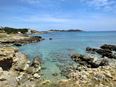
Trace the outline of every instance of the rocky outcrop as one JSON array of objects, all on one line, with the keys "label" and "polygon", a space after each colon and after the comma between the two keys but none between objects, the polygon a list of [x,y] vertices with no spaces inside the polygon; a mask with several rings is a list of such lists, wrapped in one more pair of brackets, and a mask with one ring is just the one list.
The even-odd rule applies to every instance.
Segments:
[{"label": "rocky outcrop", "polygon": [[14,43],[26,44],[31,43],[38,42],[44,39],[40,36],[32,36],[26,39],[16,40]]},{"label": "rocky outcrop", "polygon": [[[76,62],[77,66],[75,66],[69,67],[64,70],[64,74],[67,79],[68,77],[68,80],[64,80],[60,81],[57,85],[59,86],[57,87],[63,87],[61,86],[66,87],[115,87],[116,85],[116,60],[112,55],[112,59],[111,56],[111,55],[115,54],[115,46],[113,45],[104,45],[99,49],[93,48],[89,48],[85,49],[90,53],[88,53],[84,55],[79,54],[75,54],[71,56],[72,60]],[[108,55],[111,53],[111,54],[109,57]],[[100,56],[101,54],[103,56]],[[98,55],[99,53],[100,55]]]},{"label": "rocky outcrop", "polygon": [[113,58],[116,59],[116,46],[114,45],[105,45],[107,44],[103,45],[99,48],[101,49],[92,48],[88,47],[86,49],[87,52],[93,53],[97,53],[101,55],[103,57]]},{"label": "rocky outcrop", "polygon": [[[82,66],[79,67],[74,69],[75,68],[70,68],[70,71],[68,71],[65,73],[70,72],[67,74],[67,78],[69,79],[63,79],[57,82],[53,83],[52,83],[48,81],[45,81],[41,84],[44,84],[44,86],[39,85],[36,87],[115,87],[116,85],[116,66],[102,66],[101,68],[101,66],[97,68],[89,68]],[[79,70],[80,68],[80,72]]]},{"label": "rocky outcrop", "polygon": [[29,61],[29,60],[26,55],[25,55],[18,51],[18,49],[13,47],[2,47],[4,48],[0,48],[0,87],[23,87],[21,86],[25,87],[29,87],[31,85],[36,85],[36,82],[40,80],[40,73],[41,65],[40,58],[36,57],[37,58],[34,58],[33,62]]},{"label": "rocky outcrop", "polygon": [[116,45],[111,45],[105,44],[103,45],[99,48],[106,49],[107,49],[111,51],[116,51]]},{"label": "rocky outcrop", "polygon": [[92,69],[94,68],[90,68],[82,67],[83,66],[77,68],[81,68],[81,71],[76,70],[78,69],[71,70],[67,77],[68,77],[68,80],[64,80],[60,81],[57,85],[59,86],[57,87],[115,87],[116,85],[116,75],[115,71],[116,73],[116,68],[115,68],[116,66],[107,66],[96,68]]},{"label": "rocky outcrop", "polygon": [[41,41],[41,40],[45,40],[40,36],[28,36],[30,37],[26,37],[19,39],[15,39],[11,38],[9,41],[9,39],[0,41],[0,44],[5,45],[9,45],[22,46],[23,44],[27,44]]},{"label": "rocky outcrop", "polygon": [[90,55],[89,56],[83,55],[72,55],[71,57],[73,61],[74,61],[80,64],[81,65],[88,66],[86,67],[96,68],[100,66],[104,66],[109,65],[109,62],[107,58],[101,59],[97,59],[97,60],[93,57]]},{"label": "rocky outcrop", "polygon": [[[86,50],[88,53],[89,51],[88,55],[86,54],[87,55],[82,55],[78,54],[74,55],[71,56],[72,60],[74,60],[74,61],[79,63],[81,65],[88,66],[86,67],[96,68],[100,66],[104,66],[109,65],[110,62],[108,62],[112,60],[110,59],[116,59],[115,50],[115,45],[104,45],[100,47],[102,48],[101,49],[91,48],[87,47]],[[100,54],[102,56],[98,58],[98,55],[96,53]],[[97,55],[96,57],[94,56]]]}]

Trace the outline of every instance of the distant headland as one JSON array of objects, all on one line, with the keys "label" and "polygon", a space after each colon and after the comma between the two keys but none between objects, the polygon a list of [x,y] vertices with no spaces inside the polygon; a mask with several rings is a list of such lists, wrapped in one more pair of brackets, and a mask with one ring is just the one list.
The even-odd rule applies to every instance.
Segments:
[{"label": "distant headland", "polygon": [[82,32],[83,30],[78,29],[74,29],[62,30],[61,30],[52,29],[48,31],[51,32]]},{"label": "distant headland", "polygon": [[41,34],[53,32],[82,32],[84,30],[76,29],[72,29],[64,30],[56,29],[52,29],[44,31],[39,31],[35,29],[23,28],[19,28],[5,27],[0,27],[0,32],[3,33],[12,34],[10,33],[16,34],[16,33],[29,34]]}]

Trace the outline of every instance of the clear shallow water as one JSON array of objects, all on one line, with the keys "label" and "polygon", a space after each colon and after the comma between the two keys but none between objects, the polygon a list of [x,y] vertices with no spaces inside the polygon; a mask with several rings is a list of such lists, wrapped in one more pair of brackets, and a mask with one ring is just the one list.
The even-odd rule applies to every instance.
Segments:
[{"label": "clear shallow water", "polygon": [[[116,32],[53,32],[55,33],[50,33],[41,35],[45,40],[38,43],[34,43],[22,46],[21,48],[20,46],[20,50],[24,53],[28,55],[30,59],[35,58],[33,57],[40,56],[42,58],[43,62],[43,67],[46,69],[42,70],[42,72],[43,76],[41,76],[45,79],[48,79],[53,81],[57,81],[59,79],[65,78],[64,77],[60,75],[60,70],[67,66],[73,65],[75,63],[70,59],[70,55],[76,53],[80,53],[84,54],[85,52],[86,47],[98,47],[104,44],[116,44]],[[54,73],[58,73],[58,76],[53,76]],[[49,38],[53,38],[53,40],[49,40]]]}]

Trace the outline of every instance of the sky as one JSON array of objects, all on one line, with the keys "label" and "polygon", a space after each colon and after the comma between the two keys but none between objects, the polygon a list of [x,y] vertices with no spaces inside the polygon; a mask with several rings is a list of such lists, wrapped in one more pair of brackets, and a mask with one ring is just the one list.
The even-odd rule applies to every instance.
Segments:
[{"label": "sky", "polygon": [[87,31],[102,31],[106,30],[109,31],[116,30],[116,0],[0,0],[0,26],[4,26],[20,28],[28,28],[35,29],[43,31],[45,30],[56,29],[79,29]]}]

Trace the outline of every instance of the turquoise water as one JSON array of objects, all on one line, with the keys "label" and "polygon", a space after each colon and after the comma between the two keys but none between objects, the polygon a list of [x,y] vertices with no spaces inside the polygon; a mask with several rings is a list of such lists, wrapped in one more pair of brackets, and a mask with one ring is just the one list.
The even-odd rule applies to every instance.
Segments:
[{"label": "turquoise water", "polygon": [[[58,80],[59,79],[63,79],[66,77],[61,76],[60,71],[61,70],[65,67],[69,66],[74,65],[74,62],[70,59],[70,55],[76,53],[80,53],[84,54],[85,52],[86,47],[98,47],[104,44],[116,44],[116,32],[112,32],[108,31],[110,32],[56,32],[40,35],[46,40],[37,43],[33,43],[31,44],[25,45],[21,47],[20,48],[21,51],[29,56],[30,59],[35,58],[33,57],[39,56],[41,57],[43,62],[42,66],[44,69],[42,71],[42,76],[44,79],[48,79],[54,81]],[[56,73],[59,75],[57,76],[53,76],[54,73]],[[54,38],[51,40],[49,40],[49,38]]]}]

